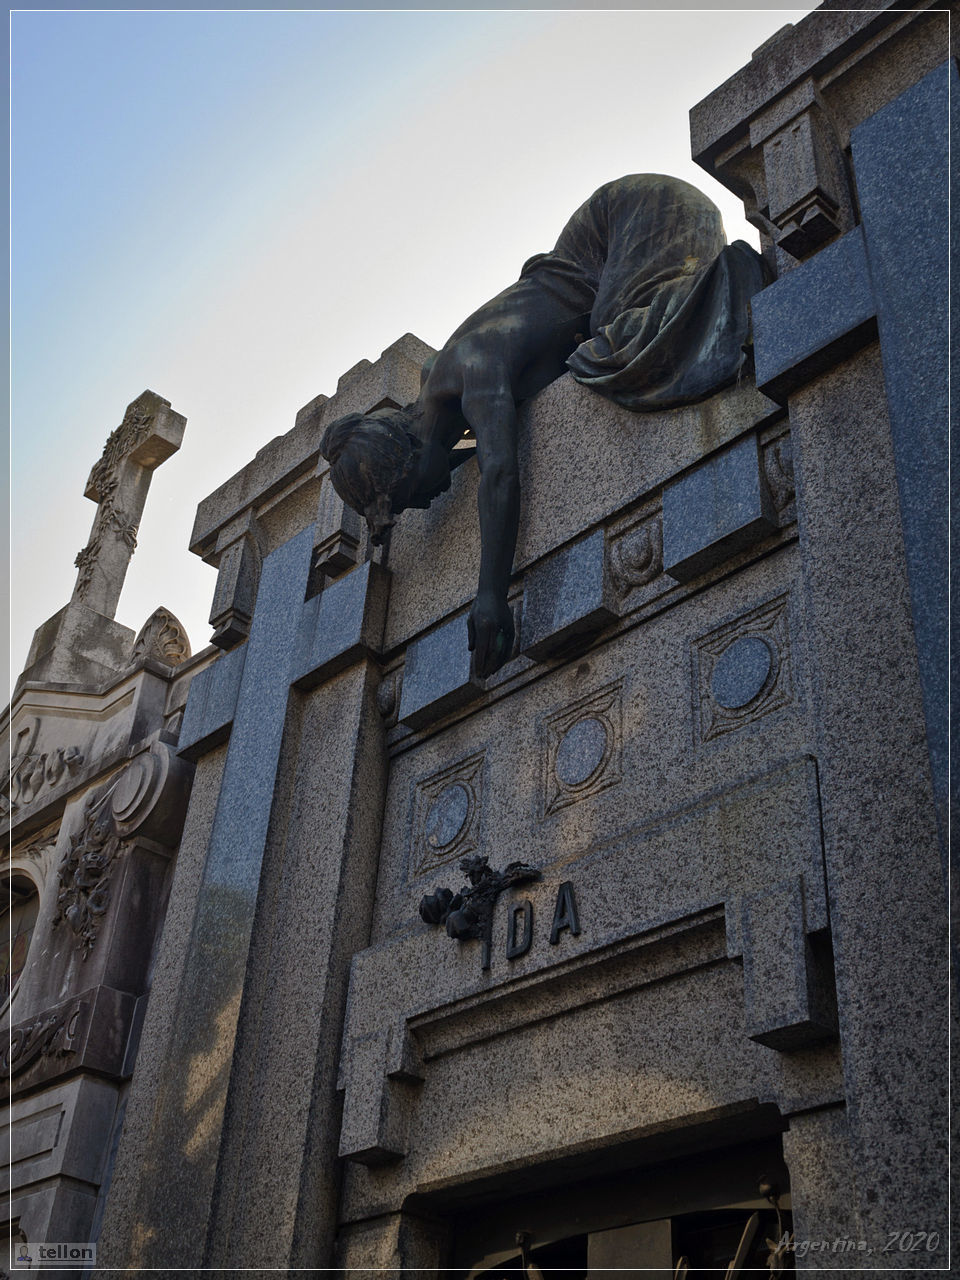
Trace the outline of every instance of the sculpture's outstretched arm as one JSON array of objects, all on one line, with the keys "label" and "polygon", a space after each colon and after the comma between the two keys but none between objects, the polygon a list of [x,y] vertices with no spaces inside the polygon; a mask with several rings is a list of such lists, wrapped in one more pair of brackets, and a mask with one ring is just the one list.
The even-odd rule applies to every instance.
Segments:
[{"label": "sculpture's outstretched arm", "polygon": [[474,669],[480,677],[490,676],[511,657],[514,639],[513,617],[507,603],[507,594],[516,544],[519,518],[519,480],[517,458],[517,414],[513,396],[508,387],[464,391],[461,404],[463,416],[475,433],[480,476],[478,507],[481,538],[481,557],[478,592],[468,620],[469,643],[474,655]]}]

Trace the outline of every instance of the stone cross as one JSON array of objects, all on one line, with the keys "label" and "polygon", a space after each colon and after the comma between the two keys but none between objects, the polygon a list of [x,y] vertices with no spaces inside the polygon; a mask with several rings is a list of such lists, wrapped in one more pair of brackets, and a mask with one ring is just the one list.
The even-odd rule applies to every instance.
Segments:
[{"label": "stone cross", "polygon": [[180,448],[187,419],[172,410],[169,402],[148,389],[127,407],[122,423],[109,436],[102,455],[90,473],[84,494],[99,505],[87,544],[78,554],[75,562],[79,571],[71,600],[113,620],[129,563],[136,546],[136,538],[153,470]]}]

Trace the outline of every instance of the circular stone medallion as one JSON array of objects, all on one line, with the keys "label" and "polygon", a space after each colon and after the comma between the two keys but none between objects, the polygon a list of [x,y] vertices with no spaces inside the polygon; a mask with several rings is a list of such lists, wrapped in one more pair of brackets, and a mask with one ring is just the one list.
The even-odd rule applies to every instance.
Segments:
[{"label": "circular stone medallion", "polygon": [[601,721],[592,716],[575,722],[567,731],[558,747],[555,766],[556,775],[563,784],[571,787],[583,784],[596,772],[605,757],[607,746],[607,730]]},{"label": "circular stone medallion", "polygon": [[443,789],[434,800],[427,814],[425,825],[425,834],[426,842],[432,849],[442,848],[453,842],[461,832],[467,820],[470,806],[470,797],[466,789],[461,784],[451,784]]},{"label": "circular stone medallion", "polygon": [[710,687],[713,698],[719,706],[729,709],[735,709],[745,706],[761,692],[770,674],[773,664],[773,654],[767,642],[756,634],[739,638],[726,648],[716,661],[710,680]]},{"label": "circular stone medallion", "polygon": [[144,755],[131,762],[121,774],[114,789],[111,802],[114,814],[121,820],[129,819],[145,794],[155,768],[155,761],[148,755]]}]

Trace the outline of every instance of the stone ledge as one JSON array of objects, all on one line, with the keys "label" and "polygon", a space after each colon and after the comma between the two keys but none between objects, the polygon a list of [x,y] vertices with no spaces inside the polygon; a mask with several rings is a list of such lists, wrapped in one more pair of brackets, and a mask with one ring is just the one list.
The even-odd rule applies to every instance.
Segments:
[{"label": "stone ledge", "polygon": [[98,985],[47,1008],[9,1029],[9,1042],[4,1048],[1,1092],[7,1101],[80,1070],[93,1071],[118,1080],[124,1076],[127,1044],[138,996],[102,985]]}]

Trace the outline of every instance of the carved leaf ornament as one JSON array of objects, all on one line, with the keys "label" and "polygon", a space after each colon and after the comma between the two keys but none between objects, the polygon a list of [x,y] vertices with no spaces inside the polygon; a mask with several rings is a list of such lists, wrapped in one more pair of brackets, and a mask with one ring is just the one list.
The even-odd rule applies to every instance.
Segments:
[{"label": "carved leaf ornament", "polygon": [[112,876],[118,857],[125,849],[127,843],[116,833],[111,803],[112,787],[108,794],[89,800],[82,829],[71,837],[71,846],[62,863],[58,873],[60,887],[57,899],[57,911],[53,921],[54,927],[65,922],[78,939],[83,958],[88,956],[96,941],[103,916],[109,906]]},{"label": "carved leaf ornament", "polygon": [[130,407],[121,424],[109,436],[101,456],[91,471],[87,489],[96,493],[99,507],[88,544],[76,555],[75,564],[79,570],[75,597],[82,601],[93,578],[93,570],[101,552],[104,532],[111,530],[117,533],[131,552],[135,550],[138,523],[130,518],[117,503],[115,495],[119,484],[118,468],[122,462],[147,436],[154,415],[134,406]]},{"label": "carved leaf ornament", "polygon": [[191,647],[184,627],[173,613],[161,606],[152,614],[136,637],[133,649],[134,660],[154,659],[170,666],[176,666],[191,656]]}]

